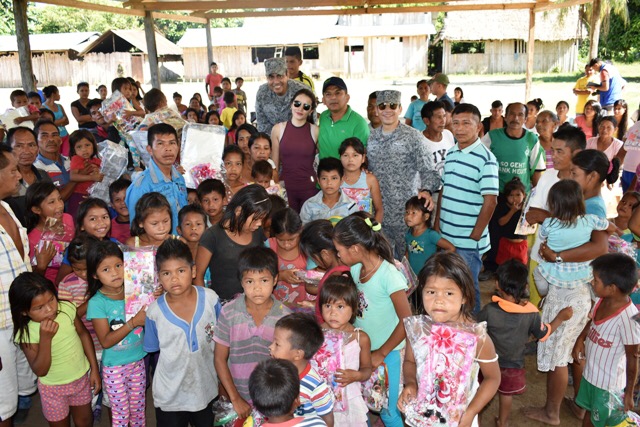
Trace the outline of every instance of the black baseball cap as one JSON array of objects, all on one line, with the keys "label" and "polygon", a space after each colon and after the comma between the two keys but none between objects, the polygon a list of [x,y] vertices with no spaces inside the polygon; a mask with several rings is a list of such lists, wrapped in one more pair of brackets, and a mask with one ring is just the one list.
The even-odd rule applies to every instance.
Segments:
[{"label": "black baseball cap", "polygon": [[324,81],[322,90],[323,94],[327,89],[330,86],[335,86],[345,91],[347,91],[347,87],[343,79],[334,76],[329,78]]}]

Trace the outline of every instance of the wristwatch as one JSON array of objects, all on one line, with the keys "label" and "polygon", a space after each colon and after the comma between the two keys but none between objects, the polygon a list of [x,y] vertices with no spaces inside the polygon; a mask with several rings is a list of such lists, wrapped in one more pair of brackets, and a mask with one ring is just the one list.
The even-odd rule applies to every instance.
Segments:
[{"label": "wristwatch", "polygon": [[564,262],[561,256],[560,257],[560,253],[556,253],[556,254],[555,262],[558,263],[562,263]]}]

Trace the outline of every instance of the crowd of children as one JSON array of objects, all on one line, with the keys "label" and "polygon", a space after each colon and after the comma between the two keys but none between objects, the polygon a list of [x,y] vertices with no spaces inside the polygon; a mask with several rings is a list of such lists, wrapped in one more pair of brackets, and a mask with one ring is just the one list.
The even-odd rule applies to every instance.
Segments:
[{"label": "crowd of children", "polygon": [[[617,217],[608,221],[602,190],[617,181],[620,161],[586,145],[585,133],[568,125],[546,132],[545,117],[557,124],[556,114],[542,110],[539,98],[524,105],[523,133],[540,126],[540,152],[550,169],[540,175],[541,156],[531,161],[524,177],[501,175],[502,190],[491,218],[495,294],[479,313],[477,280],[454,244],[440,233],[437,214],[417,195],[405,202],[405,247],[394,250],[383,231],[383,195],[377,177],[368,170],[366,142],[351,136],[339,143],[338,158],[326,157],[311,165],[294,169],[295,156],[283,156],[283,149],[294,145],[291,128],[301,127],[314,147],[319,131],[307,123],[318,103],[310,90],[296,92],[291,102],[301,115],[275,127],[271,136],[257,131],[247,120],[247,103],[240,76],[235,88],[213,68],[208,82],[209,108],[196,93],[185,106],[179,93],[172,94],[178,113],[188,122],[226,127],[221,163],[225,179],[205,179],[188,191],[179,170],[179,134],[168,124],[150,124],[147,150],[151,160],[146,166],[137,152],[133,177],[123,176],[109,184],[109,204],[91,195],[90,186],[104,179],[95,132],[82,128],[65,138],[67,120],[55,85],[44,88],[46,110],[39,109],[40,95],[15,91],[10,96],[13,108],[30,107],[15,123],[53,124],[66,144],[50,148],[70,157],[67,180],[76,184],[68,195],[52,181],[37,181],[26,188],[25,209],[32,272],[21,273],[8,290],[15,338],[37,378],[44,416],[51,425],[88,426],[106,407],[113,426],[144,426],[147,388],[151,389],[158,426],[212,426],[220,397],[225,396],[237,416],[263,426],[366,426],[369,413],[377,412],[385,426],[477,425],[481,412],[498,394],[497,426],[509,426],[513,396],[525,393],[525,349],[529,340],[537,341],[537,369],[548,373],[545,407],[524,409],[525,416],[556,426],[572,368],[574,396],[567,404],[586,425],[613,426],[623,422],[634,405],[640,341],[636,307],[637,263],[632,257],[640,231],[640,194],[632,188],[619,199]],[[405,123],[420,130],[436,146],[449,140],[452,110],[446,101],[429,102],[429,81],[417,83],[419,97],[408,110]],[[151,250],[154,261],[150,303],[132,314],[126,305],[125,284],[132,272],[128,254]],[[134,82],[116,78],[111,86],[130,101],[129,115],[145,116]],[[501,115],[502,103],[493,102],[495,113],[483,128],[478,116],[476,134],[488,133],[492,150],[498,150],[495,131],[508,123]],[[434,150],[438,173],[445,173],[446,151]],[[293,181],[290,201],[280,179],[279,171]],[[589,116],[585,124],[596,136],[601,118]],[[465,106],[461,88],[456,88],[456,105]],[[80,85],[80,108],[86,96],[89,86]],[[150,174],[155,181],[143,191],[142,181]],[[314,195],[308,192],[309,167]]]}]

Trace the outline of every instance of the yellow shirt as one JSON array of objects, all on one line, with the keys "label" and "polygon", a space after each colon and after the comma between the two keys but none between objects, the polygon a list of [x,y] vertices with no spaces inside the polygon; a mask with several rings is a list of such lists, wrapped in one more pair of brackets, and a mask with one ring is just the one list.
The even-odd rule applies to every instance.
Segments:
[{"label": "yellow shirt", "polygon": [[222,110],[221,118],[222,124],[226,127],[224,128],[230,129],[233,123],[232,121],[233,117],[233,116],[237,110],[237,108],[233,107],[226,107],[226,108]]},{"label": "yellow shirt", "polygon": [[[90,367],[87,357],[86,357],[82,343],[75,327],[74,321],[76,317],[76,308],[74,304],[66,301],[59,301],[59,311],[55,319],[59,326],[57,333],[54,336],[51,343],[51,364],[48,373],[39,379],[43,385],[61,385],[68,384],[77,380],[87,373]],[[28,325],[29,335],[29,340],[23,340],[37,345],[40,341],[40,322],[29,321]]]},{"label": "yellow shirt", "polygon": [[[576,114],[583,114],[586,102],[592,99],[597,99],[597,95],[591,94],[581,94],[577,95],[576,106]],[[587,89],[587,83],[591,82],[599,84],[599,75],[593,75],[591,76],[584,76],[577,80],[576,84],[574,89],[579,90],[583,90]]]}]

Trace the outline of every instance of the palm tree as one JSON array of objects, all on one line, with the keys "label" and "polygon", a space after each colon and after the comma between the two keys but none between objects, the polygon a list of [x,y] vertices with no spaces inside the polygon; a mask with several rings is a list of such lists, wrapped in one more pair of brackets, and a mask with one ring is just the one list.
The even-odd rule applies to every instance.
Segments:
[{"label": "palm tree", "polygon": [[590,31],[590,48],[589,57],[594,58],[598,56],[599,39],[601,30],[603,26],[607,30],[609,23],[611,12],[617,15],[623,20],[626,26],[629,20],[627,4],[627,0],[594,0],[591,4],[584,5],[584,14],[586,23]]}]

